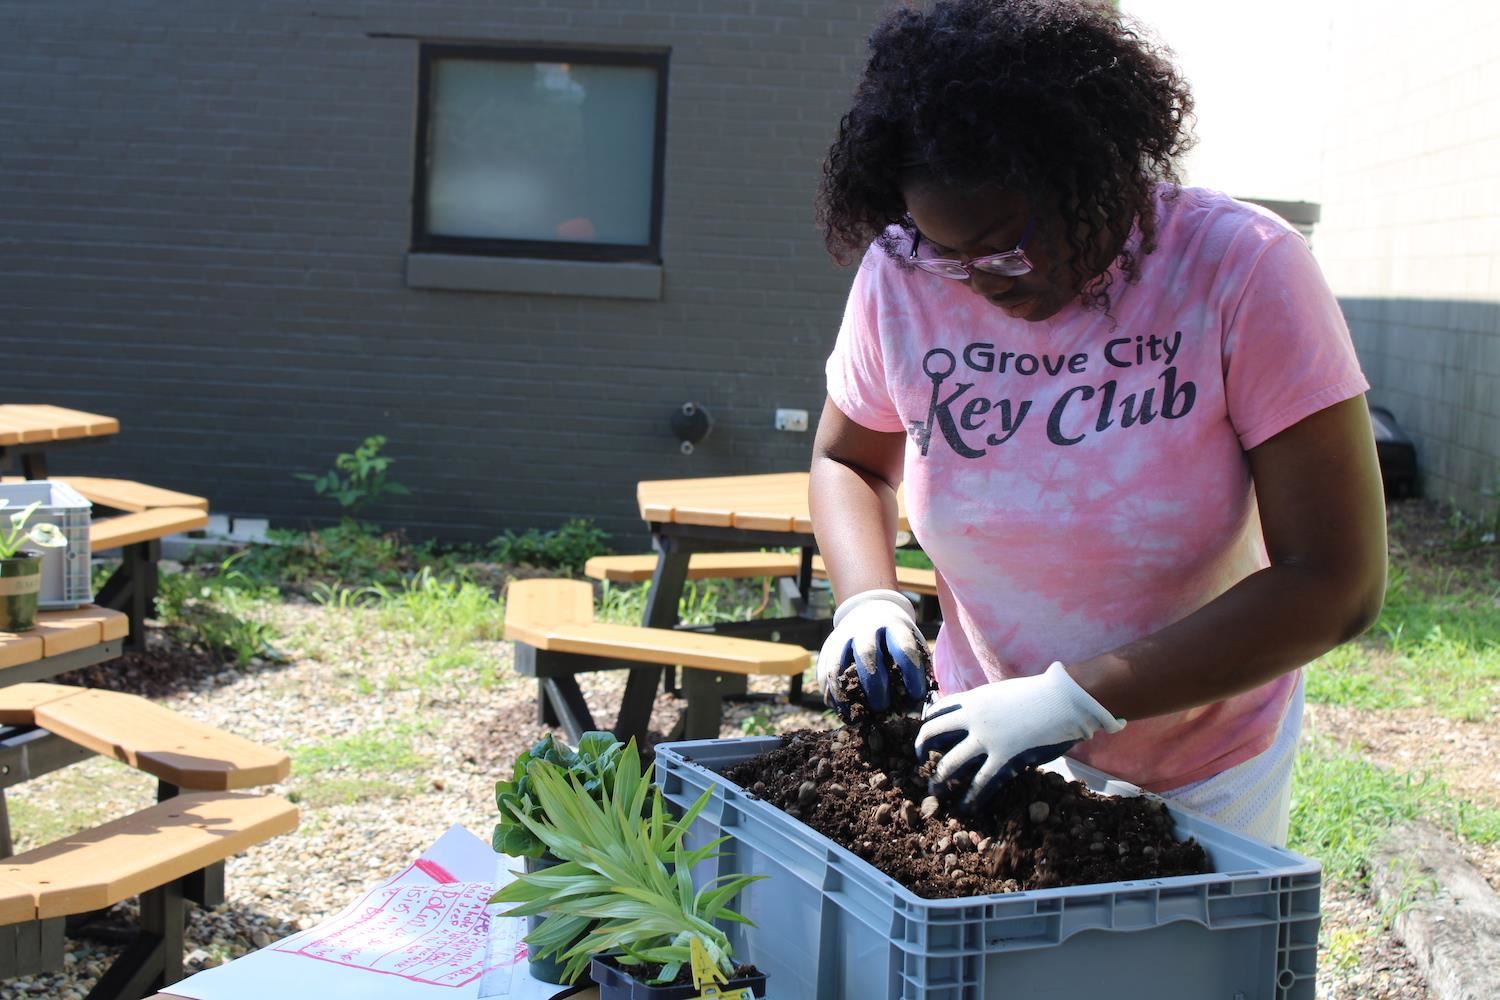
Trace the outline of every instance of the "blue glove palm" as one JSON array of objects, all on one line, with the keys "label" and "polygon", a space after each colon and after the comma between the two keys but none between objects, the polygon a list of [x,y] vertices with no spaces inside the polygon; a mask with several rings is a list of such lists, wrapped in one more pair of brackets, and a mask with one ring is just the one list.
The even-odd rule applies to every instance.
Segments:
[{"label": "blue glove palm", "polygon": [[928,666],[931,657],[925,640],[916,626],[911,602],[896,591],[867,590],[841,603],[834,616],[834,628],[820,651],[816,674],[826,702],[847,719],[848,706],[839,699],[838,678],[853,665],[870,709],[876,712],[888,712],[899,694],[891,680],[892,670],[898,671],[906,698],[914,705],[921,704],[928,694]]}]

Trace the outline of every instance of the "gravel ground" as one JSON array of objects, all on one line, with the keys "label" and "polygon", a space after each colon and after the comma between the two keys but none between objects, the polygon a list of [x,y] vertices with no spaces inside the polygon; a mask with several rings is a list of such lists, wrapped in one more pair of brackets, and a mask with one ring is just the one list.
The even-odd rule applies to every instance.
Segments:
[{"label": "gravel ground", "polygon": [[[546,731],[536,723],[533,683],[513,676],[508,643],[476,643],[470,662],[434,657],[434,650],[408,634],[383,628],[372,611],[280,603],[262,608],[281,636],[289,662],[226,670],[153,634],[154,654],[103,665],[66,680],[141,692],[189,716],[293,753],[293,776],[272,791],[300,800],[303,824],[296,833],[271,840],[227,864],[227,904],[210,913],[190,908],[188,966],[194,971],[227,961],[335,913],[365,888],[400,869],[455,823],[486,839],[494,821],[493,786],[517,753]],[[1370,898],[1325,886],[1318,996],[1330,1000],[1423,1000],[1430,995],[1402,947],[1386,931]],[[155,782],[110,761],[95,759],[23,785],[9,796],[19,849],[152,803]],[[81,998],[119,948],[92,940],[68,938],[65,971],[0,984],[0,1000],[25,997]],[[830,725],[825,714],[779,705],[748,720],[752,731]],[[585,696],[598,717],[609,719],[623,683],[619,675],[584,675]],[[652,728],[665,733],[676,713],[671,698],[659,696]],[[751,707],[739,705],[725,722],[724,736],[742,735]],[[763,692],[785,691],[780,681],[755,684]]]}]

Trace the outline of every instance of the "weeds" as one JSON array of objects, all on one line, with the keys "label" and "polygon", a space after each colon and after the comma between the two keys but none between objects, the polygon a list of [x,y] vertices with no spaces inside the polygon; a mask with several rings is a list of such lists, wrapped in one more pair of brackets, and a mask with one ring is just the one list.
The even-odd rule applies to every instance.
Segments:
[{"label": "weeds", "polygon": [[741,721],[741,732],[748,737],[775,735],[777,731],[771,709],[767,706],[760,706],[755,709]]},{"label": "weeds", "polygon": [[488,641],[499,640],[503,635],[503,607],[488,589],[464,580],[440,580],[425,567],[393,589],[376,583],[365,591],[381,614],[382,623],[389,627],[441,637],[449,642]]},{"label": "weeds", "polygon": [[[679,605],[679,620],[685,625],[706,625],[759,618],[769,605],[769,584],[753,585],[744,581],[711,579],[686,581]],[[618,585],[605,581],[596,614],[598,620],[618,624],[640,624],[643,619],[649,587],[645,584]]]},{"label": "weeds", "polygon": [[158,617],[179,642],[204,649],[235,665],[244,666],[256,658],[281,659],[271,644],[279,637],[271,625],[257,619],[260,605],[275,594],[255,582],[235,566],[241,555],[237,554],[222,561],[215,572],[206,576],[193,573],[162,574],[159,578],[156,604]]}]

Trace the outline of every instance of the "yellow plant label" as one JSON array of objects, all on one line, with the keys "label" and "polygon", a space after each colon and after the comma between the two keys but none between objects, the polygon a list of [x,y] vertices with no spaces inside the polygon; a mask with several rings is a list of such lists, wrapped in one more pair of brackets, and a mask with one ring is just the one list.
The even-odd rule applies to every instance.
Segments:
[{"label": "yellow plant label", "polygon": [[692,1000],[754,1000],[752,991],[748,989],[739,989],[720,991],[717,986],[726,982],[726,978],[717,965],[708,955],[698,938],[693,937],[690,944],[690,959],[694,988],[701,990],[700,995]]},{"label": "yellow plant label", "polygon": [[[708,955],[699,938],[695,936],[690,939],[690,964],[694,987],[701,990],[711,989],[727,981],[715,962]],[[716,989],[713,996],[718,996]]]}]

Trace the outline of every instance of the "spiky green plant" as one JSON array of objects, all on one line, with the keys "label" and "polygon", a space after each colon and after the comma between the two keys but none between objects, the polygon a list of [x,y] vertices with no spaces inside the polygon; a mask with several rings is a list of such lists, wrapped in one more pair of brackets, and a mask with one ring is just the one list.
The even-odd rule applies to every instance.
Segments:
[{"label": "spiky green plant", "polygon": [[574,982],[594,954],[610,953],[622,966],[662,965],[653,983],[671,982],[689,961],[695,937],[724,976],[733,970],[731,945],[714,920],[750,923],[726,905],[744,886],[764,876],[722,875],[695,891],[690,874],[694,865],[719,856],[716,849],[728,838],[722,837],[691,851],[682,841],[713,792],[710,787],[678,820],[670,817],[661,792],[651,781],[654,765],[643,772],[633,740],[619,758],[613,786],[601,802],[573,775],[545,760],[532,760],[527,771],[542,810],[518,817],[562,864],[533,873],[520,873],[490,901],[518,904],[504,916],[549,915],[525,941],[538,956],[554,955],[564,963],[564,981]]}]

